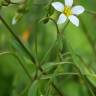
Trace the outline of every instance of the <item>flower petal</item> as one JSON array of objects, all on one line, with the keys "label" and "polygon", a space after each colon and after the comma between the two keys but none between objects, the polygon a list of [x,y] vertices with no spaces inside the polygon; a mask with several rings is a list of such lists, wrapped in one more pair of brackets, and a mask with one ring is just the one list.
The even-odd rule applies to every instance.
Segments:
[{"label": "flower petal", "polygon": [[71,7],[73,4],[73,0],[65,0],[65,6],[67,6]]},{"label": "flower petal", "polygon": [[72,12],[74,15],[78,15],[84,12],[85,10],[83,6],[77,5],[79,6],[75,6],[72,8]]},{"label": "flower petal", "polygon": [[58,11],[63,12],[64,10],[64,5],[62,3],[58,2],[53,2],[52,5],[54,8],[55,9]]},{"label": "flower petal", "polygon": [[67,18],[63,13],[59,16],[58,22],[57,20],[57,24],[61,24],[65,22]]},{"label": "flower petal", "polygon": [[68,17],[71,22],[76,26],[78,27],[79,25],[79,19],[75,16],[73,15]]}]

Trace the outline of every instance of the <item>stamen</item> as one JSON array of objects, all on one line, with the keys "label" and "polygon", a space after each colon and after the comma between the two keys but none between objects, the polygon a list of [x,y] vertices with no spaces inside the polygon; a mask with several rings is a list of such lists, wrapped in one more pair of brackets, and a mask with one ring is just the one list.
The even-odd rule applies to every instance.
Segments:
[{"label": "stamen", "polygon": [[64,9],[64,13],[67,17],[68,16],[72,15],[71,8],[67,6],[66,5]]}]

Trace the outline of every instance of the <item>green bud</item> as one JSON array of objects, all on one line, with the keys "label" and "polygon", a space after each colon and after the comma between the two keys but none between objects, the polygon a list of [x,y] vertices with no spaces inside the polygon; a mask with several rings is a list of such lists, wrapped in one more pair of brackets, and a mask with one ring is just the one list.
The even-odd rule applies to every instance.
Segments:
[{"label": "green bud", "polygon": [[49,19],[50,18],[45,18],[43,21],[44,24],[48,23]]}]

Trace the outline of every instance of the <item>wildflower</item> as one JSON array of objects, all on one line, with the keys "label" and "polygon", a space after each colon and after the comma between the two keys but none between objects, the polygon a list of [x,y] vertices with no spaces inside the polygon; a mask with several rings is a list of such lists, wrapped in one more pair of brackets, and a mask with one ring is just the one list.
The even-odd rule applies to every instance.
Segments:
[{"label": "wildflower", "polygon": [[57,24],[61,24],[64,23],[68,18],[72,24],[73,23],[76,27],[77,26],[78,28],[79,24],[79,19],[75,16],[77,16],[85,11],[84,7],[80,5],[74,6],[73,8],[72,4],[73,6],[73,0],[65,0],[65,5],[60,2],[53,2],[52,5],[54,8],[56,10],[60,12],[61,12],[61,13],[57,22]]}]

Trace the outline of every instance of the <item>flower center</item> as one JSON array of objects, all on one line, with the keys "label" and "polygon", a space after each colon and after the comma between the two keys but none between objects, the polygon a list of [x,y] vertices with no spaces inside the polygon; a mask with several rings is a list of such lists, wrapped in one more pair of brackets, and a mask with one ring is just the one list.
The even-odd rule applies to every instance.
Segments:
[{"label": "flower center", "polygon": [[72,15],[72,12],[70,7],[66,6],[64,8],[64,13],[67,17],[68,16]]}]

